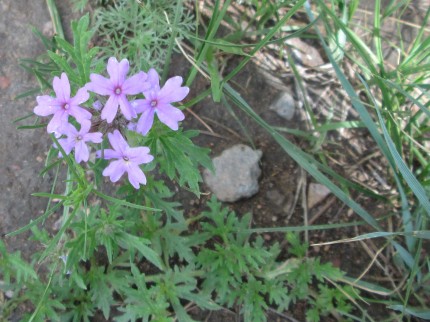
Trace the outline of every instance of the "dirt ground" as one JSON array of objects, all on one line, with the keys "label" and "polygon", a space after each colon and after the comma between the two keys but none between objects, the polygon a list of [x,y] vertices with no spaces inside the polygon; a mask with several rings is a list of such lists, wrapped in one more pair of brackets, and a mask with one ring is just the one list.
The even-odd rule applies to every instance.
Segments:
[{"label": "dirt ground", "polygon": [[[36,105],[35,95],[31,95],[25,98],[16,99],[17,96],[38,86],[36,79],[19,66],[21,59],[29,58],[33,59],[45,52],[42,44],[32,31],[33,27],[43,32],[44,36],[52,36],[54,32],[46,1],[42,0],[29,1],[25,0],[0,0],[0,139],[0,233],[10,251],[20,250],[26,257],[30,254],[35,244],[28,241],[29,233],[6,238],[3,236],[25,225],[30,221],[38,217],[45,211],[46,199],[31,196],[32,193],[49,191],[52,180],[52,173],[42,177],[38,175],[43,168],[46,154],[51,143],[44,129],[30,130],[17,130],[17,126],[23,123],[14,124],[14,120],[30,114]],[[70,1],[62,0],[57,2],[66,35],[70,36],[70,20],[79,15],[72,13]]]},{"label": "dirt ground", "polygon": [[[43,166],[44,158],[49,142],[43,130],[17,130],[13,121],[32,112],[35,105],[35,97],[15,100],[16,96],[37,86],[35,79],[19,67],[19,59],[35,57],[43,52],[43,47],[32,33],[31,29],[32,25],[41,30],[51,21],[44,0],[31,1],[21,0],[1,0],[0,5],[0,102],[0,145],[1,149],[0,158],[0,232],[2,236],[26,224],[43,213],[47,201],[40,198],[32,197],[31,193],[39,191],[48,191],[50,178],[49,176],[42,178],[37,175]],[[31,244],[27,239],[29,235],[25,234],[12,238],[3,238],[11,250],[20,250],[27,254],[31,251]]]},{"label": "dirt ground", "polygon": [[[4,235],[23,226],[44,212],[47,200],[31,196],[33,192],[49,191],[52,178],[49,174],[43,178],[38,175],[43,166],[50,142],[44,130],[17,130],[13,121],[32,112],[35,105],[35,96],[17,100],[13,99],[21,93],[37,86],[35,79],[19,67],[19,59],[35,57],[43,52],[43,46],[31,32],[31,25],[48,33],[52,31],[49,14],[44,0],[0,0],[0,139],[0,188],[0,232],[10,251],[20,250],[26,255],[30,254],[34,245],[28,241],[28,233],[7,239]],[[287,155],[266,132],[235,108],[233,115],[225,108],[207,98],[192,109],[206,124],[197,119],[190,113],[186,114],[185,128],[199,129],[203,133],[194,141],[199,145],[212,148],[212,156],[219,155],[223,150],[238,143],[251,144],[264,152],[261,164],[260,190],[254,197],[228,205],[240,214],[252,212],[254,227],[268,227],[299,226],[304,224],[304,211],[301,202],[294,203],[299,181],[304,179],[307,184],[314,182]],[[267,122],[275,126],[295,128],[302,122],[299,113],[291,122],[282,119],[268,107],[284,90],[293,93],[294,82],[291,77],[275,77],[251,63],[237,76],[231,84]],[[309,256],[322,256],[322,261],[330,261],[353,277],[359,276],[372,259],[360,243],[351,243],[310,249]],[[359,219],[339,201],[329,196],[306,215],[316,224],[323,224],[345,222]],[[363,232],[353,228],[311,233],[309,237],[311,243],[351,237]],[[185,191],[179,194],[187,214],[197,213],[205,208],[206,195],[200,201]],[[185,76],[189,66],[180,58],[176,58],[171,70],[172,74]],[[69,1],[59,1],[64,27],[68,26],[70,19]],[[377,215],[382,212],[381,208],[356,195],[357,200],[371,213]],[[196,81],[188,97],[193,97],[210,85],[202,81]],[[263,236],[268,243],[278,240],[283,243],[284,235],[270,233]],[[342,144],[349,144],[341,139],[333,150],[336,156],[342,157]],[[293,313],[300,321],[303,316],[303,309],[298,305]],[[308,142],[286,136],[299,146],[306,147]],[[378,279],[382,273],[373,269],[368,273]],[[243,128],[252,136],[252,144],[246,137]],[[227,71],[235,65],[234,59],[226,67]],[[242,128],[234,118],[242,120]],[[219,317],[208,319],[217,322]],[[208,192],[207,187],[203,186],[203,191]],[[227,315],[223,321],[230,320]],[[280,317],[273,316],[273,321]]]}]

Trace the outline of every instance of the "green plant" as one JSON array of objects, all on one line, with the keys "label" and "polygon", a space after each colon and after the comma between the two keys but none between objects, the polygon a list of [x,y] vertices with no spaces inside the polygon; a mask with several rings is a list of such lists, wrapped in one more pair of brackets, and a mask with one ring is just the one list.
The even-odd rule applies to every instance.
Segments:
[{"label": "green plant", "polygon": [[[326,36],[316,33],[337,76],[362,120],[348,123],[348,127],[365,126],[388,163],[390,179],[396,188],[389,216],[377,219],[354,200],[350,191],[356,190],[378,200],[383,197],[348,180],[331,168],[325,159],[321,141],[317,144],[319,156],[304,151],[266,122],[229,83],[259,50],[271,44],[282,44],[287,38],[300,36],[317,24],[308,1],[249,1],[256,9],[246,28],[228,17],[230,2],[214,0],[204,36],[190,34],[194,24],[182,1],[116,1],[110,7],[98,9],[91,32],[89,15],[72,24],[74,42],[69,44],[60,34],[53,39],[42,38],[48,53],[37,60],[23,60],[22,65],[36,76],[41,88],[23,95],[52,92],[51,79],[66,73],[74,93],[92,80],[89,75],[102,72],[108,57],[129,57],[132,68],[146,71],[153,66],[163,69],[162,84],[167,77],[172,52],[181,46],[181,39],[191,40],[194,52],[186,57],[193,62],[186,83],[190,87],[199,72],[209,79],[211,87],[183,105],[186,109],[209,95],[229,109],[238,108],[266,130],[289,156],[361,217],[360,222],[330,224],[298,227],[251,228],[251,214],[240,215],[230,211],[213,198],[207,204],[209,209],[196,215],[184,214],[172,188],[185,188],[200,197],[200,166],[211,168],[208,149],[196,146],[193,141],[199,132],[187,130],[173,131],[158,121],[146,136],[126,129],[124,117],[116,122],[130,146],[148,146],[155,160],[141,167],[147,176],[146,186],[137,190],[127,183],[116,189],[103,183],[103,173],[107,163],[102,157],[82,165],[66,152],[55,135],[50,136],[58,148],[51,148],[42,174],[55,170],[52,191],[34,194],[48,199],[46,213],[10,235],[31,229],[34,240],[45,246],[34,255],[30,265],[18,253],[10,254],[0,241],[1,290],[13,297],[0,305],[2,315],[7,316],[24,303],[32,310],[23,313],[23,321],[54,320],[89,321],[97,314],[119,321],[149,320],[172,321],[191,321],[190,305],[195,305],[202,310],[236,309],[245,321],[265,321],[268,310],[277,310],[280,314],[300,302],[306,307],[306,319],[316,322],[329,315],[339,319],[374,320],[359,303],[362,295],[369,302],[383,302],[396,320],[410,316],[428,318],[429,262],[423,255],[428,238],[428,167],[423,147],[428,133],[428,51],[429,42],[425,35],[425,22],[408,52],[401,46],[401,60],[393,71],[384,66],[380,29],[383,19],[408,4],[391,5],[381,14],[381,3],[376,1],[373,31],[374,51],[351,30],[352,15],[357,8],[357,1],[330,1],[330,7],[318,0],[316,9],[326,29]],[[362,225],[374,231],[348,240],[354,242],[375,238],[386,238],[385,246],[395,249],[394,259],[403,275],[404,284],[393,284],[393,291],[380,285],[349,277],[330,263],[322,263],[320,258],[307,257],[308,245],[297,233]],[[312,23],[286,36],[280,32],[303,5]],[[352,59],[357,69],[358,86],[367,97],[364,102],[342,70],[341,63]],[[239,63],[225,75],[221,73],[220,53],[238,55]],[[54,213],[62,213],[61,228],[50,236],[42,223]],[[268,245],[258,233],[282,232],[287,248],[276,243]],[[387,219],[401,218],[401,231],[386,231],[383,227]],[[347,123],[321,125],[314,121],[314,130],[321,133],[342,127]],[[220,39],[219,32],[223,21],[236,29]],[[98,36],[103,47],[87,48],[93,33]],[[22,130],[47,126],[37,118],[33,124],[21,126]],[[83,107],[91,111],[97,98],[94,92]],[[287,129],[287,133],[300,134],[314,142],[313,134]],[[255,43],[242,45],[235,42],[257,35]],[[418,112],[407,114],[406,102],[416,104]],[[108,149],[107,140],[100,145],[100,151]],[[61,167],[67,168],[65,178],[59,175]],[[144,92],[134,95],[143,100]],[[373,298],[367,292],[383,297]],[[18,121],[27,121],[32,114]],[[107,125],[103,131],[113,130]],[[367,291],[360,295],[358,289]]]},{"label": "green plant", "polygon": [[[34,195],[49,198],[48,208],[43,215],[11,235],[32,229],[34,239],[45,246],[40,252],[33,254],[34,260],[44,264],[47,274],[37,275],[18,257],[2,252],[2,263],[6,267],[8,286],[15,280],[14,297],[9,303],[28,303],[35,309],[22,317],[26,321],[49,319],[56,320],[89,321],[98,311],[107,319],[113,316],[117,321],[152,320],[171,320],[175,317],[181,321],[192,320],[186,308],[186,303],[195,303],[199,308],[213,310],[225,306],[237,306],[246,321],[264,321],[269,304],[283,310],[296,301],[310,300],[314,314],[332,314],[338,306],[348,314],[350,310],[341,294],[320,285],[314,292],[324,292],[326,301],[332,304],[328,309],[312,299],[311,291],[315,278],[322,283],[324,274],[332,279],[343,275],[329,264],[320,265],[318,260],[304,258],[307,246],[301,245],[297,235],[287,235],[291,246],[290,253],[296,257],[282,263],[277,261],[280,251],[279,246],[266,247],[259,236],[251,242],[250,214],[240,219],[234,212],[230,212],[213,198],[208,204],[210,210],[185,220],[179,204],[171,201],[172,193],[164,182],[148,175],[148,171],[155,167],[182,186],[186,185],[198,195],[200,174],[197,170],[198,164],[211,168],[208,150],[195,146],[191,140],[197,133],[193,131],[178,131],[174,133],[158,122],[145,138],[131,131],[127,137],[131,145],[148,145],[155,157],[155,164],[144,167],[148,177],[145,189],[134,189],[127,184],[120,187],[113,198],[103,192],[102,170],[106,163],[102,160],[81,165],[64,150],[57,137],[50,135],[57,145],[49,155],[44,173],[63,164],[67,166],[64,194],[54,194],[56,179],[51,192]],[[88,82],[92,69],[100,70],[101,61],[94,61],[98,47],[87,51],[86,43],[91,34],[87,31],[89,20],[87,15],[73,25],[75,40],[73,45],[58,37],[49,45],[54,47],[48,53],[49,64],[27,61],[28,66],[33,66],[43,85],[49,86],[49,77],[65,70],[74,91]],[[48,216],[62,208],[62,226],[54,236],[49,236],[41,224]],[[188,225],[199,221],[202,228],[191,233]],[[24,289],[21,275],[24,271],[28,289]],[[58,161],[57,149],[62,153],[64,162]],[[94,180],[85,175],[90,169],[94,174]],[[37,122],[29,128],[46,126]],[[54,198],[60,200],[57,204],[51,205]],[[7,305],[5,313],[14,306]],[[12,270],[19,264],[21,269]],[[85,104],[90,109],[91,101]]]},{"label": "green plant", "polygon": [[121,0],[106,8],[102,7],[96,10],[94,28],[101,41],[103,58],[127,56],[134,66],[135,70],[146,70],[152,67],[158,69],[167,68],[171,56],[176,47],[174,39],[183,39],[194,29],[193,16],[184,7],[183,0],[173,1],[166,0],[158,1],[145,1],[145,2]]},{"label": "green plant", "polygon": [[[420,289],[423,274],[427,275],[426,261],[421,258],[422,246],[427,241],[414,237],[428,229],[427,218],[430,213],[427,182],[422,170],[428,167],[428,163],[423,160],[420,150],[424,148],[420,142],[420,128],[426,128],[428,120],[427,106],[421,100],[425,95],[425,90],[419,84],[429,77],[428,61],[429,56],[424,49],[428,47],[428,39],[424,38],[424,31],[430,12],[428,10],[421,27],[417,29],[418,36],[410,46],[411,54],[401,54],[397,66],[388,66],[385,62],[381,29],[383,19],[396,12],[399,8],[406,8],[408,1],[397,6],[391,5],[382,10],[380,1],[375,1],[373,28],[374,51],[348,26],[335,15],[326,5],[319,1],[321,16],[326,26],[331,23],[344,33],[352,48],[346,52],[347,57],[353,59],[358,69],[356,74],[368,99],[362,103],[332,53],[319,33],[320,39],[342,85],[350,97],[351,102],[375,141],[382,154],[388,162],[390,170],[387,174],[397,190],[392,199],[397,199],[402,208],[394,212],[402,221],[401,231],[393,233],[386,233],[380,228],[373,236],[404,236],[403,240],[390,240],[403,264],[407,286],[398,299],[393,299],[387,302],[403,313],[421,317],[428,316],[420,311],[428,310],[425,305],[420,308],[410,307],[411,295],[420,303],[424,303],[428,294],[423,288],[421,292],[411,293],[411,288]],[[419,107],[416,113],[407,112],[412,103]],[[422,91],[415,97],[417,87]],[[399,300],[403,305],[393,305]],[[308,7],[308,14],[312,16]],[[402,44],[400,49],[404,49]]]}]

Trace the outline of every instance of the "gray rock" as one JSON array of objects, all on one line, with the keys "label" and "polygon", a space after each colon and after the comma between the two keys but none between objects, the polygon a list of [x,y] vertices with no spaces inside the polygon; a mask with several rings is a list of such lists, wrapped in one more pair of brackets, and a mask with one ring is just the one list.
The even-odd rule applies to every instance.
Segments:
[{"label": "gray rock", "polygon": [[250,197],[257,193],[259,188],[258,183],[258,179],[261,173],[258,162],[262,156],[262,151],[258,150],[254,150],[247,146],[242,144],[238,144],[228,149],[223,151],[221,155],[213,159],[215,173],[205,170],[203,174],[204,180],[210,189],[220,201],[234,202],[242,198]]},{"label": "gray rock", "polygon": [[309,187],[308,188],[308,209],[312,208],[323,200],[331,193],[329,189],[325,186],[321,184],[317,183],[310,183]]},{"label": "gray rock", "polygon": [[290,93],[286,92],[283,92],[278,98],[270,107],[269,109],[274,111],[281,117],[287,120],[291,120],[294,116],[296,109],[296,104],[294,99]]},{"label": "gray rock", "polygon": [[293,38],[286,41],[285,43],[291,47],[293,56],[296,62],[304,66],[309,67],[317,67],[323,65],[324,61],[316,48],[297,38]]}]

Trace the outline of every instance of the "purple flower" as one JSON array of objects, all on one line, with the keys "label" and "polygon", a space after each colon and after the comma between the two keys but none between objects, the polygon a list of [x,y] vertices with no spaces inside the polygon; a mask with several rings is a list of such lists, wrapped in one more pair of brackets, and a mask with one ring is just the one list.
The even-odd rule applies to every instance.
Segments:
[{"label": "purple flower", "polygon": [[90,133],[89,132],[91,126],[91,122],[88,120],[84,120],[79,131],[72,125],[68,124],[64,129],[62,133],[68,136],[65,138],[58,140],[60,144],[63,148],[66,154],[69,154],[74,148],[75,152],[75,158],[78,163],[82,161],[87,162],[89,158],[89,149],[86,142],[101,143],[103,139],[102,137],[102,133],[98,132]]},{"label": "purple flower", "polygon": [[171,105],[171,103],[178,102],[185,98],[189,91],[189,87],[181,87],[182,81],[182,77],[176,76],[167,80],[164,86],[160,90],[159,79],[159,74],[153,69],[148,70],[148,80],[151,85],[151,88],[143,91],[146,99],[139,99],[131,102],[137,113],[142,113],[136,126],[136,131],[144,135],[146,135],[152,126],[154,118],[154,114],[157,114],[159,120],[173,130],[178,130],[178,122],[183,120],[185,117],[181,110]]},{"label": "purple flower", "polygon": [[103,107],[102,103],[98,100],[96,100],[92,105],[92,106],[95,110],[100,111]]},{"label": "purple flower", "polygon": [[[109,132],[108,136],[110,143],[113,149],[104,149],[104,159],[118,159],[109,163],[109,166],[104,169],[103,174],[105,176],[109,176],[112,182],[117,182],[124,173],[127,172],[129,181],[136,189],[139,189],[139,184],[146,185],[146,178],[139,165],[144,163],[148,163],[153,160],[153,156],[149,154],[149,148],[145,147],[141,147],[131,148],[118,130],[115,130],[113,134]],[[101,151],[97,151],[97,157],[101,157],[102,155]]]},{"label": "purple flower", "polygon": [[34,114],[41,116],[48,116],[53,114],[53,117],[48,124],[47,129],[48,133],[58,132],[64,126],[68,123],[68,116],[72,115],[80,124],[85,120],[91,119],[92,114],[80,106],[79,105],[87,101],[89,97],[89,94],[85,88],[79,89],[75,97],[70,98],[70,84],[66,74],[62,73],[60,78],[54,76],[53,87],[56,96],[55,98],[48,95],[39,96],[36,98],[38,104],[34,109]]},{"label": "purple flower", "polygon": [[109,96],[109,97],[101,113],[101,118],[111,123],[116,116],[119,106],[124,117],[128,120],[136,117],[136,113],[132,107],[126,97],[126,95],[135,95],[142,92],[150,86],[146,81],[147,76],[145,72],[141,72],[127,79],[126,78],[129,68],[129,63],[127,59],[123,59],[119,63],[116,58],[112,57],[108,60],[107,71],[110,77],[109,79],[97,74],[91,74],[90,77],[91,82],[86,85],[87,89],[100,95]]}]

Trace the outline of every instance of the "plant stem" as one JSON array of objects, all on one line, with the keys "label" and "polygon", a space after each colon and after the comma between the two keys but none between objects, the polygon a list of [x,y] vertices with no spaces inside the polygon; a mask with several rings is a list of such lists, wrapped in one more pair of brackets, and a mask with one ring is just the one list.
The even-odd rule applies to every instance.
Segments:
[{"label": "plant stem", "polygon": [[65,39],[65,37],[62,25],[61,20],[57,7],[55,3],[55,0],[46,0],[46,2],[51,19],[53,23],[54,32],[56,33],[59,38]]}]

